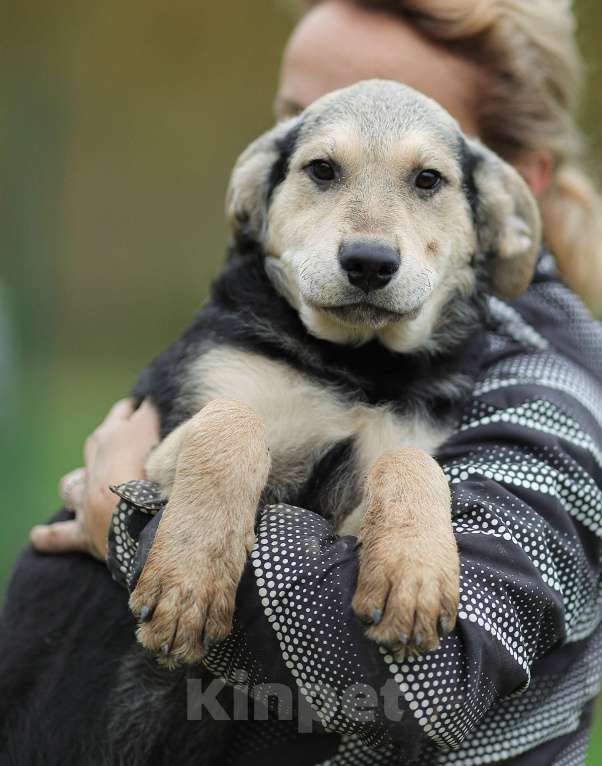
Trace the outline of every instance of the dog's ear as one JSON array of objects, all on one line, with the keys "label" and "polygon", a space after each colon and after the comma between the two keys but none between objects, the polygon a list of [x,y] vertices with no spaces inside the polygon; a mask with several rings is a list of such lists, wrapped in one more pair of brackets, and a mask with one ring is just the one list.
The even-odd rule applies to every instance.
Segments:
[{"label": "dog's ear", "polygon": [[268,208],[273,194],[278,185],[285,179],[288,171],[290,157],[294,151],[301,126],[301,117],[295,117],[277,125],[254,141],[240,156],[232,173],[227,193],[226,212],[235,240],[241,243],[262,243]]},{"label": "dog's ear", "polygon": [[471,139],[465,142],[465,183],[477,225],[480,250],[491,257],[492,285],[495,292],[499,297],[511,300],[523,293],[530,283],[542,242],[542,226],[538,205],[526,183],[517,171],[478,141]]}]

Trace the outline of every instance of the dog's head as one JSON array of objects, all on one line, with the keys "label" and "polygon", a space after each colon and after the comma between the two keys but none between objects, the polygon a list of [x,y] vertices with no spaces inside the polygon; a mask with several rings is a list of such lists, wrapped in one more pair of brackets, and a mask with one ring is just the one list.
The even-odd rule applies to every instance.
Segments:
[{"label": "dog's head", "polygon": [[476,267],[484,262],[493,292],[504,298],[515,298],[529,285],[541,240],[541,225],[537,204],[518,173],[477,141],[466,138],[453,118],[435,102],[405,86],[393,82],[367,81],[325,96],[295,118],[280,124],[252,144],[241,156],[233,173],[228,198],[228,212],[236,240],[258,243],[266,257],[266,269],[276,287],[298,311],[309,332],[337,343],[361,343],[377,337],[390,349],[405,352],[427,347],[452,296],[468,297],[476,288]]}]

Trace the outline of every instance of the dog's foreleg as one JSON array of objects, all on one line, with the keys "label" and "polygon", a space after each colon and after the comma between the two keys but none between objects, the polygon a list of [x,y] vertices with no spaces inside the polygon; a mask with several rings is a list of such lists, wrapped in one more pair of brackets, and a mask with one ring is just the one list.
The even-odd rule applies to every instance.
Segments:
[{"label": "dog's foreleg", "polygon": [[449,483],[435,460],[424,451],[413,448],[401,448],[386,452],[377,460],[368,477],[364,497],[364,515],[359,533],[360,549],[360,567],[353,607],[357,615],[371,626],[367,632],[368,636],[393,648],[426,651],[436,649],[439,640],[438,632],[447,633],[453,629],[459,596],[459,557],[451,524]]},{"label": "dog's foreleg", "polygon": [[145,468],[148,477],[160,485],[162,496],[167,497],[171,496],[176,475],[177,462],[183,445],[187,437],[192,421],[187,420],[168,434],[150,453],[146,461]]},{"label": "dog's foreleg", "polygon": [[183,426],[176,443],[179,448],[175,470],[175,481],[152,547],[139,581],[130,598],[130,608],[142,619],[137,633],[139,641],[167,664],[198,663],[211,643],[225,638],[231,629],[236,592],[248,553],[254,543],[254,524],[259,500],[268,478],[270,462],[263,423],[248,406],[232,401],[214,400]]}]

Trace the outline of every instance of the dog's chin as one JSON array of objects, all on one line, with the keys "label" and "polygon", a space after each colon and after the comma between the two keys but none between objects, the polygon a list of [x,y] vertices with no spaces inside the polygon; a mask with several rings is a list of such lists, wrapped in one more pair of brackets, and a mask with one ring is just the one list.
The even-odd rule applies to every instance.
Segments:
[{"label": "dog's chin", "polygon": [[324,312],[336,321],[346,327],[371,330],[376,331],[381,330],[391,324],[413,319],[419,314],[419,308],[406,312],[401,312],[388,309],[367,302],[343,305],[317,306],[313,307]]},{"label": "dog's chin", "polygon": [[[416,346],[416,340],[413,328],[420,324],[420,318],[424,315],[425,305],[403,311],[386,308],[366,302],[348,304],[320,305],[307,301],[300,301],[299,315],[308,332],[318,338],[338,344],[360,346],[377,339],[387,348],[396,352],[403,352]],[[421,335],[417,341],[422,344]]]}]

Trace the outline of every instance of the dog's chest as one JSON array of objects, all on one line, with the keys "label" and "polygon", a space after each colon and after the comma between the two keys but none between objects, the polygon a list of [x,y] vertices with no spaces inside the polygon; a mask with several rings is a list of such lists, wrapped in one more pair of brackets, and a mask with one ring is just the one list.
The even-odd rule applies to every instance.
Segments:
[{"label": "dog's chest", "polygon": [[353,474],[361,481],[375,461],[385,450],[403,445],[419,447],[431,453],[444,441],[448,433],[419,417],[397,415],[392,406],[373,406],[346,400],[344,396],[308,377],[283,362],[275,361],[261,355],[228,347],[220,347],[208,351],[190,367],[185,388],[186,404],[191,413],[218,397],[245,402],[264,420],[272,461],[271,481],[286,491],[302,484],[329,449],[342,442],[351,442],[353,458]]}]

